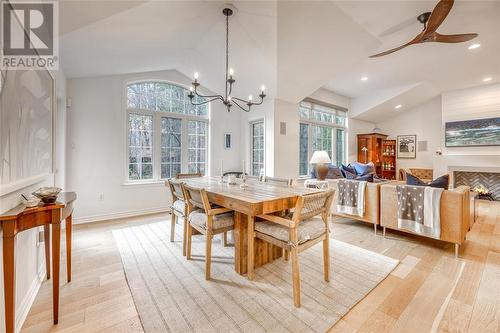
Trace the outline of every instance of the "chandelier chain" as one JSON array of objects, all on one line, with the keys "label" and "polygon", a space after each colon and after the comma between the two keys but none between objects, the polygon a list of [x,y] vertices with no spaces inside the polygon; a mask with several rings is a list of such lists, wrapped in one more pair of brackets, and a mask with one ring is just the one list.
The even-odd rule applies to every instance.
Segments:
[{"label": "chandelier chain", "polygon": [[[235,82],[233,75],[232,69],[229,68],[229,18],[234,12],[229,8],[224,8],[223,13],[226,17],[226,33],[225,66],[225,92],[224,96],[220,95],[203,95],[198,92],[198,88],[200,84],[198,81],[198,73],[195,73],[193,81],[188,96],[191,102],[191,104],[196,106],[206,104],[219,99],[226,107],[229,113],[231,106],[235,105],[245,112],[249,112],[252,106],[262,104],[266,95],[264,91],[265,87],[262,86],[259,96],[261,101],[255,102],[253,101],[251,96],[246,100],[231,96],[232,92],[232,87]],[[196,97],[200,97],[206,99],[199,102],[194,100]]]}]

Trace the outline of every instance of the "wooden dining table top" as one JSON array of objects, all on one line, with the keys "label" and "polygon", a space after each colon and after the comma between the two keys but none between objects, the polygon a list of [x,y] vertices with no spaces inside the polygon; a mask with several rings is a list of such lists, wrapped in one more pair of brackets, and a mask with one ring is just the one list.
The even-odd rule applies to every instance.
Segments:
[{"label": "wooden dining table top", "polygon": [[183,182],[192,187],[203,189],[207,192],[210,201],[218,205],[236,210],[246,214],[253,215],[264,214],[294,207],[298,197],[304,195],[320,192],[325,190],[307,188],[300,186],[282,186],[254,180],[246,180],[247,188],[240,188],[241,179],[238,179],[238,183],[234,185],[226,183],[220,183],[220,177],[206,177],[190,178],[181,179]]}]

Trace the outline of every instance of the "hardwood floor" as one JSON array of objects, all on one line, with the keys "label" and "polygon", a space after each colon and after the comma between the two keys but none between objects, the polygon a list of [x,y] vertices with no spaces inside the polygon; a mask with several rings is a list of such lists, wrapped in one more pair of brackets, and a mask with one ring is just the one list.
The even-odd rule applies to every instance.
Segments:
[{"label": "hardwood floor", "polygon": [[[371,225],[342,219],[332,226],[333,238],[401,260],[401,264],[375,289],[332,328],[331,332],[500,332],[500,202],[480,202],[479,204],[479,217],[467,237],[468,241],[460,248],[460,259],[454,259],[453,246],[445,243],[388,231],[386,238],[374,234]],[[73,280],[68,285],[62,275],[59,325],[52,326],[51,281],[44,282],[23,326],[22,332],[143,332],[123,271],[120,256],[111,233],[112,229],[166,220],[169,215],[153,215],[143,217],[74,226],[73,249]],[[65,272],[65,258],[62,252],[61,273]]]}]

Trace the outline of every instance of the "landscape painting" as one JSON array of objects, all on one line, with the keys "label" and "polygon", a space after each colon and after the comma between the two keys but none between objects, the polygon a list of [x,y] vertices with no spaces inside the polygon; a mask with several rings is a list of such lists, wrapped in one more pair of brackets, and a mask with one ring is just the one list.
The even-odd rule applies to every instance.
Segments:
[{"label": "landscape painting", "polygon": [[464,121],[448,122],[445,125],[445,143],[446,147],[484,146],[493,146],[500,145],[500,117],[492,118]]}]

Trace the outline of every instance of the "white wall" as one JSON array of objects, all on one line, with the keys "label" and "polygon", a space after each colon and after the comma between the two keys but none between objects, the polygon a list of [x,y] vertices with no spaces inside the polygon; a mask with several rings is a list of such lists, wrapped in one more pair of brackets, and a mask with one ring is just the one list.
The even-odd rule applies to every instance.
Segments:
[{"label": "white wall", "polygon": [[[126,83],[130,81],[152,79],[165,80],[188,87],[191,80],[175,70],[165,71],[75,79],[68,80],[68,95],[72,101],[72,106],[68,112],[68,162],[67,169],[68,187],[78,193],[78,204],[75,210],[75,222],[85,222],[168,210],[171,199],[167,189],[163,183],[136,185],[124,185],[127,173],[126,162],[126,115],[124,97]],[[220,102],[211,104],[209,169],[211,174],[218,175],[220,168],[220,158],[224,159],[225,169],[241,168],[241,160],[238,151],[241,143],[240,114],[236,109],[228,113]],[[224,150],[223,137],[224,132],[231,132],[233,149]]]},{"label": "white wall", "polygon": [[[274,176],[282,178],[297,178],[299,175],[299,141],[300,119],[297,104],[277,99],[275,100],[274,137]],[[286,124],[286,134],[280,134],[280,123],[283,122]]]},{"label": "white wall", "polygon": [[417,141],[427,141],[427,151],[416,151],[416,159],[397,159],[397,169],[402,168],[433,168],[433,161],[436,156],[436,151],[441,145],[441,97],[439,96],[424,104],[409,110],[402,110],[400,115],[383,122],[377,124],[384,134],[388,134],[390,139],[396,139],[398,135],[417,135]]},{"label": "white wall", "polygon": [[[38,234],[39,228],[34,228],[18,234],[16,239],[15,256],[16,294],[15,292],[16,331],[19,331],[28,313],[46,273],[45,266],[44,243],[38,243]],[[30,193],[43,186],[61,186],[64,190],[65,158],[65,134],[66,130],[65,109],[59,101],[65,101],[66,97],[65,89],[66,83],[66,79],[62,70],[52,73],[55,80],[55,97],[57,102],[55,113],[54,144],[55,150],[54,159],[54,163],[56,174],[51,174],[47,177],[25,187],[0,197],[0,213],[4,212],[16,206],[21,203],[20,193]],[[5,328],[4,307],[4,287],[0,288],[0,332],[3,332]],[[0,256],[0,283],[3,287],[3,256]],[[3,241],[2,234],[0,234],[0,249],[3,245]]]}]

